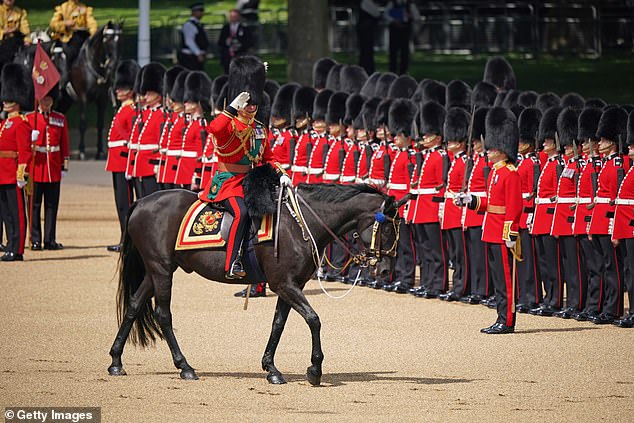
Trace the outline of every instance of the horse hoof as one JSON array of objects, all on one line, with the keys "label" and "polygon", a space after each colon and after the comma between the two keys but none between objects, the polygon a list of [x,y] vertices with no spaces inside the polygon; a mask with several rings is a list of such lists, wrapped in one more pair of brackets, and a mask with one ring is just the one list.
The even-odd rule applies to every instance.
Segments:
[{"label": "horse hoof", "polygon": [[317,372],[313,369],[309,367],[306,374],[307,379],[310,384],[314,386],[319,386],[320,384],[321,378],[321,374],[317,374]]},{"label": "horse hoof", "polygon": [[188,380],[197,380],[199,379],[194,370],[192,369],[185,369],[187,370],[182,370],[180,374],[181,379]]},{"label": "horse hoof", "polygon": [[267,381],[271,384],[285,384],[287,383],[283,376],[280,374],[275,374],[269,373],[267,376]]},{"label": "horse hoof", "polygon": [[123,376],[127,375],[126,371],[122,368],[124,367],[115,366],[111,366],[108,368],[108,372],[110,376]]}]

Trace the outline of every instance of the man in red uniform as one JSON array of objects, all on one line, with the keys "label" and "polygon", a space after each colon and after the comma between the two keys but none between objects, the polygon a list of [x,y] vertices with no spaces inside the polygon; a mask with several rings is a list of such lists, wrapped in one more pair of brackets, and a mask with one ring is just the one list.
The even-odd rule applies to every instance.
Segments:
[{"label": "man in red uniform", "polygon": [[273,101],[271,111],[272,136],[271,145],[275,159],[289,175],[291,175],[292,153],[294,153],[296,143],[298,136],[297,132],[291,124],[292,120],[291,115],[294,93],[301,86],[296,83],[287,83],[279,89]]},{"label": "man in red uniform", "polygon": [[294,125],[299,134],[294,150],[291,154],[292,156],[292,179],[293,185],[306,182],[308,169],[308,160],[312,146],[314,134],[311,128],[311,119],[313,111],[314,100],[317,92],[311,87],[306,86],[296,90],[293,97],[293,103],[292,116],[294,121]]},{"label": "man in red uniform", "polygon": [[25,246],[26,234],[26,216],[23,189],[26,185],[29,174],[32,154],[31,145],[31,129],[25,116],[21,115],[21,109],[30,103],[28,98],[30,78],[26,69],[18,64],[9,63],[4,66],[0,78],[0,100],[3,104],[3,110],[7,113],[7,117],[0,126],[0,211],[6,230],[7,242],[4,254],[0,259],[2,261],[22,261]]},{"label": "man in red uniform", "polygon": [[360,155],[356,138],[356,132],[353,124],[360,112],[364,102],[365,98],[359,94],[351,94],[346,101],[346,113],[344,117],[343,122],[346,127],[345,148],[345,154],[341,172],[340,183],[345,184],[351,184],[355,183],[357,174],[357,166]]},{"label": "man in red uniform", "polygon": [[611,107],[604,111],[599,122],[597,133],[599,153],[603,155],[603,166],[598,176],[598,188],[588,232],[596,255],[602,258],[600,274],[603,275],[602,308],[601,315],[588,317],[588,320],[596,324],[609,324],[622,315],[623,308],[622,262],[621,248],[612,244],[611,235],[614,226],[615,202],[620,184],[624,178],[624,174],[629,170],[629,160],[625,161],[619,149],[619,140],[626,136],[627,114],[624,109],[617,107]]},{"label": "man in red uniform", "polygon": [[126,178],[126,171],[129,152],[128,145],[131,135],[133,126],[137,116],[137,112],[134,102],[134,95],[133,87],[139,68],[138,64],[132,60],[124,60],[118,65],[115,76],[114,88],[117,99],[121,104],[113,118],[108,135],[108,153],[105,171],[112,172],[112,177],[115,203],[120,224],[121,236],[118,243],[107,247],[107,251],[120,252],[128,209],[134,200],[134,189],[132,181]]},{"label": "man in red uniform", "polygon": [[486,119],[486,137],[485,141],[489,157],[493,164],[493,170],[489,176],[487,197],[476,197],[467,193],[461,193],[456,199],[456,205],[465,205],[473,209],[486,211],[483,226],[482,240],[489,245],[489,266],[491,270],[497,298],[497,318],[496,323],[480,331],[487,334],[501,334],[514,332],[515,324],[515,298],[512,273],[514,257],[517,253],[517,242],[519,234],[519,223],[522,207],[521,180],[513,163],[517,156],[519,134],[515,116],[510,110],[495,106],[488,113]]},{"label": "man in red uniform", "polygon": [[543,300],[541,280],[535,256],[535,242],[529,231],[529,227],[532,223],[535,209],[535,199],[539,177],[541,173],[541,165],[536,153],[536,145],[540,121],[542,114],[537,108],[530,107],[523,110],[520,115],[518,120],[519,138],[519,163],[517,169],[521,181],[523,202],[523,207],[519,227],[520,237],[522,245],[523,261],[517,263],[518,292],[517,313],[527,313],[538,306]]},{"label": "man in red uniform", "polygon": [[41,212],[42,200],[44,198],[45,220],[44,243],[42,248],[50,250],[58,250],[64,247],[56,241],[56,224],[60,193],[60,183],[63,174],[68,171],[69,155],[68,126],[64,115],[52,110],[53,103],[58,94],[57,86],[39,101],[39,112],[26,114],[29,124],[33,129],[31,134],[35,144],[33,149],[35,155],[34,166],[31,172],[31,178],[34,183],[32,220],[31,225],[31,250],[42,250]]},{"label": "man in red uniform", "polygon": [[[614,324],[621,327],[628,328],[634,327],[634,169],[630,162],[630,169],[624,177],[617,195],[614,221],[612,239],[614,245],[621,248],[622,252],[624,267],[625,285],[628,293],[629,307],[628,314],[622,318],[615,320]],[[630,112],[628,120],[627,131],[628,158],[630,161],[634,160],[634,112]]]},{"label": "man in red uniform", "polygon": [[370,160],[369,178],[368,183],[384,190],[385,191],[391,165],[391,161],[398,150],[390,141],[390,135],[387,127],[389,119],[389,110],[392,100],[387,99],[380,102],[377,107],[376,116],[376,136],[378,143],[373,146],[373,153]]},{"label": "man in red uniform", "polygon": [[307,172],[306,183],[323,183],[323,178],[325,158],[329,149],[327,129],[327,124],[325,120],[329,100],[333,93],[331,90],[326,89],[319,92],[315,97],[313,106],[312,121],[313,132],[310,145],[311,146],[307,163]]},{"label": "man in red uniform", "polygon": [[[245,203],[242,182],[251,168],[266,163],[276,164],[267,138],[266,128],[254,119],[258,107],[262,100],[265,80],[265,69],[260,59],[253,56],[243,56],[232,61],[230,67],[227,96],[233,99],[229,105],[209,126],[210,131],[214,137],[215,150],[219,160],[218,171],[205,189],[199,194],[199,198],[205,201],[220,202],[235,217],[227,241],[227,253],[225,265],[225,278],[230,279],[239,279],[247,276],[241,261],[241,247],[248,228],[249,220]],[[289,177],[283,174],[280,182],[287,186],[291,183]],[[282,171],[278,165],[277,170]]]},{"label": "man in red uniform", "polygon": [[176,104],[171,95],[179,75],[186,70],[182,66],[177,65],[168,69],[164,74],[163,91],[163,122],[161,126],[161,132],[159,142],[159,166],[156,178],[160,190],[171,188],[171,182],[173,182],[173,178],[166,184],[166,168],[168,160],[167,154],[168,150],[169,133],[174,121],[179,114],[173,110]]},{"label": "man in red uniform", "polygon": [[353,126],[356,133],[357,146],[359,154],[356,168],[355,183],[366,183],[368,182],[371,159],[373,152],[373,147],[376,143],[376,113],[380,98],[370,98],[364,102],[361,110],[353,122]]},{"label": "man in red uniform", "polygon": [[163,131],[163,136],[166,138],[162,142],[165,149],[165,166],[161,162],[160,174],[159,178],[163,181],[163,185],[164,189],[172,189],[177,188],[175,180],[180,156],[182,151],[183,136],[187,125],[187,117],[185,111],[184,97],[185,89],[185,82],[190,71],[185,70],[179,73],[170,92],[170,102],[172,110],[171,121]]}]

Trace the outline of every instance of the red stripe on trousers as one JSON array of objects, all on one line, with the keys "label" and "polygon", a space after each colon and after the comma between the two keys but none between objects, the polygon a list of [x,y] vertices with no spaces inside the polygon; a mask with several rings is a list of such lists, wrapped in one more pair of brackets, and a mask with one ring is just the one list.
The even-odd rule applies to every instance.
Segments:
[{"label": "red stripe on trousers", "polygon": [[506,297],[507,302],[506,319],[506,326],[515,326],[514,317],[514,291],[511,270],[509,263],[508,250],[504,244],[500,244],[502,261],[506,288]]},{"label": "red stripe on trousers", "polygon": [[16,186],[16,197],[18,208],[18,215],[20,235],[20,239],[18,251],[18,254],[24,254],[26,235],[26,227],[24,205],[24,199],[22,189]]},{"label": "red stripe on trousers", "polygon": [[235,242],[235,237],[238,225],[240,221],[241,217],[240,212],[240,208],[237,202],[234,197],[230,197],[228,200],[235,214],[234,216],[234,220],[231,227],[227,242],[227,250],[226,256],[225,271],[229,271],[231,267],[231,258],[233,249]]}]

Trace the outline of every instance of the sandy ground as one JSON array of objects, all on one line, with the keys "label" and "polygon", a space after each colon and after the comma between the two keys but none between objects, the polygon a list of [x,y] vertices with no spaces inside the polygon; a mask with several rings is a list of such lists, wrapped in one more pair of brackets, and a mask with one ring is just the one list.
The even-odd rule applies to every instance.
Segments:
[{"label": "sandy ground", "polygon": [[[305,290],[320,316],[325,357],[322,387],[311,387],[303,377],[310,362],[310,337],[308,328],[298,315],[292,312],[279,348],[276,363],[290,383],[280,386],[268,385],[260,366],[275,307],[276,295],[251,300],[248,311],[242,311],[243,300],[232,297],[237,287],[210,282],[179,271],[176,276],[173,297],[174,327],[184,353],[201,378],[197,381],[180,381],[165,342],[145,351],[128,346],[123,357],[128,377],[109,377],[106,370],[110,362],[108,352],[117,329],[115,314],[115,269],[117,257],[103,248],[118,239],[111,189],[101,163],[78,165],[63,187],[57,239],[67,247],[61,252],[27,252],[24,263],[2,263],[0,306],[0,406],[100,406],[106,422],[307,421],[544,421],[634,421],[634,356],[629,352],[634,342],[634,331],[557,319],[519,315],[516,335],[484,336],[478,330],[494,321],[495,312],[484,307],[442,302],[358,288],[343,300],[328,299],[314,281]],[[342,293],[346,286],[334,283],[326,286],[336,293]]]}]

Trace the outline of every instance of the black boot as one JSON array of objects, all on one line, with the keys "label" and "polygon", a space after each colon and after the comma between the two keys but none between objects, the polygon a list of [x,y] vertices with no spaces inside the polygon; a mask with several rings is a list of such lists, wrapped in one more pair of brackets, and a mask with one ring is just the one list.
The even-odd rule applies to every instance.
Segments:
[{"label": "black boot", "polygon": [[239,258],[233,262],[229,271],[225,273],[225,277],[228,279],[241,279],[245,277],[246,276],[246,272],[245,272],[242,264]]}]

